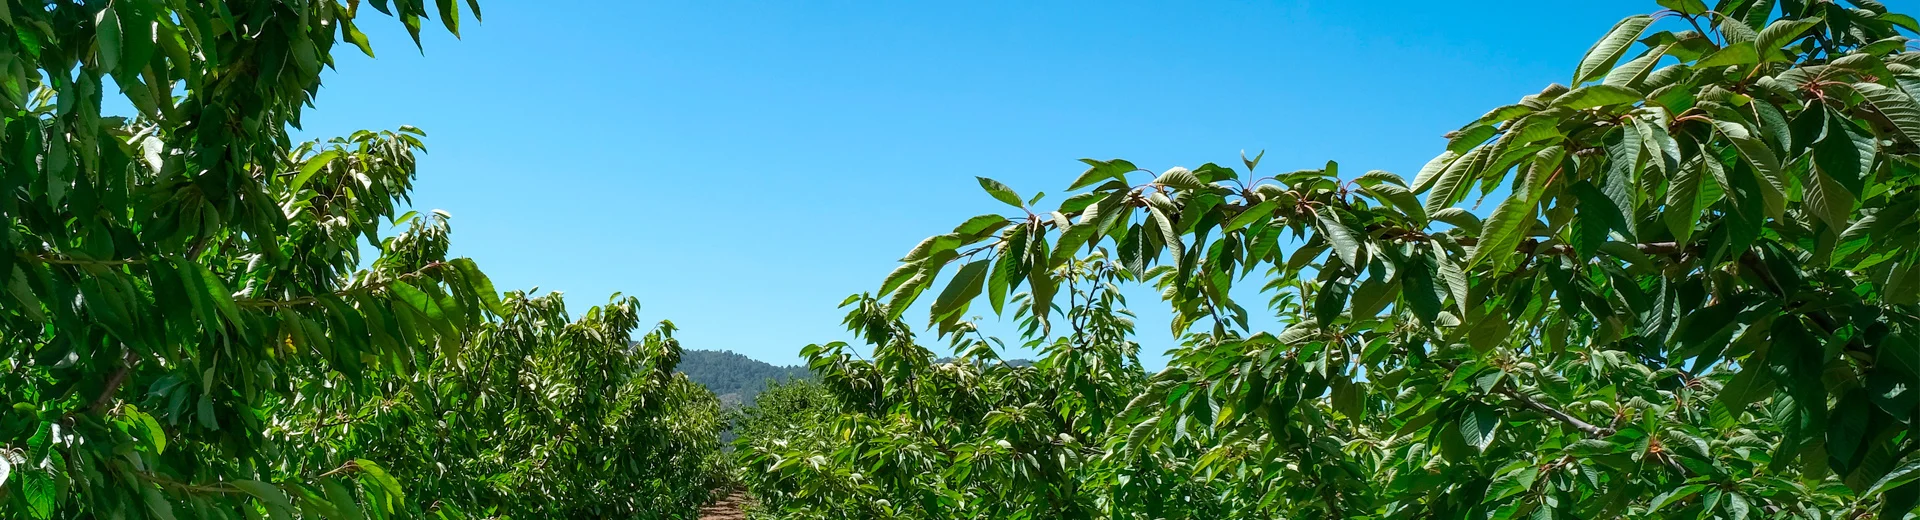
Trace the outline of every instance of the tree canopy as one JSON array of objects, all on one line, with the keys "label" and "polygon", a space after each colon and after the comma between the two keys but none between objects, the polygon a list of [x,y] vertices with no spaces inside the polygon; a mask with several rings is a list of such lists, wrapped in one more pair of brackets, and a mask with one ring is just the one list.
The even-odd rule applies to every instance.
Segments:
[{"label": "tree canopy", "polygon": [[[412,0],[221,1],[139,0],[52,2],[0,0],[0,289],[0,450],[0,518],[261,518],[670,517],[691,515],[718,469],[719,406],[711,394],[671,372],[681,353],[667,322],[634,344],[638,302],[620,298],[572,319],[557,295],[500,294],[471,259],[450,257],[447,215],[406,213],[424,133],[409,127],[296,144],[290,138],[341,41],[374,52],[357,24],[374,10],[398,20],[417,40],[429,15],[457,36],[463,16],[481,17],[477,4]],[[103,114],[102,102],[116,90],[137,114]]]},{"label": "tree canopy", "polygon": [[[1920,392],[1920,185],[1920,55],[1907,43],[1920,24],[1873,1],[1662,0],[1659,13],[1622,19],[1578,60],[1569,79],[1450,131],[1444,151],[1411,177],[1380,171],[1261,169],[1260,158],[1151,172],[1124,160],[1093,160],[1052,209],[990,178],[979,182],[1004,212],[981,215],[912,248],[874,294],[850,298],[848,325],[871,346],[871,357],[844,343],[817,345],[804,352],[846,409],[834,428],[844,444],[831,450],[785,450],[743,438],[746,460],[769,473],[756,490],[796,516],[812,518],[1180,518],[1902,518],[1920,498]],[[1119,284],[1155,286],[1174,313],[1179,346],[1163,372],[1143,372]],[[997,364],[999,340],[981,336],[968,319],[990,310],[1022,322],[1019,344],[1044,350],[1047,357],[1029,369]],[[905,320],[916,301],[929,309],[928,324],[962,357],[938,364]],[[1252,330],[1255,311],[1278,316],[1281,330]],[[1263,303],[1234,298],[1241,284],[1257,284]]]}]

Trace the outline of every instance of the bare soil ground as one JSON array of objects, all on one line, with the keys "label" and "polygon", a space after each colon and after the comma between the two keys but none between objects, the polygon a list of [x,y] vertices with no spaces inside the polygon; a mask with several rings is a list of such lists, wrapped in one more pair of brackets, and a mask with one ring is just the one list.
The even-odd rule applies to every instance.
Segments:
[{"label": "bare soil ground", "polygon": [[700,511],[699,520],[743,520],[747,519],[744,508],[747,498],[743,493],[736,492],[704,507]]}]

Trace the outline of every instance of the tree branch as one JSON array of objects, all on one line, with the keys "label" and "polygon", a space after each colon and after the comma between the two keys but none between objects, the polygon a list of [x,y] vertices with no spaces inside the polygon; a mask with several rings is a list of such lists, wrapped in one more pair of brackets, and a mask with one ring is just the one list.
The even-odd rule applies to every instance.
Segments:
[{"label": "tree branch", "polygon": [[[1570,245],[1560,244],[1544,247],[1536,240],[1529,239],[1520,243],[1515,249],[1517,253],[1530,254],[1556,255],[1577,258],[1578,254]],[[1663,256],[1682,253],[1684,249],[1681,245],[1675,242],[1651,242],[1630,244],[1644,254]],[[1473,237],[1462,237],[1456,241],[1463,246],[1476,246],[1479,239]]]},{"label": "tree branch", "polygon": [[130,374],[131,369],[138,360],[137,354],[129,349],[124,356],[122,365],[110,376],[101,392],[93,402],[89,409],[97,412],[105,409]]},{"label": "tree branch", "polygon": [[[430,271],[446,265],[446,262],[436,262],[427,264],[417,271],[400,275],[390,279],[370,283],[361,286],[335,292],[335,296],[343,297],[351,294],[356,291],[372,290],[386,287],[395,282],[416,278],[423,276]],[[284,300],[260,299],[236,299],[235,304],[242,306],[264,308],[280,308],[300,306],[318,302],[318,298],[311,296],[306,296]]]},{"label": "tree branch", "polygon": [[143,264],[147,261],[143,259],[92,260],[88,259],[80,259],[48,254],[37,255],[21,251],[17,256],[22,259],[30,261],[36,261],[50,264],[69,265],[95,265],[112,267],[126,265]]},{"label": "tree branch", "polygon": [[1525,408],[1540,412],[1584,432],[1593,437],[1605,437],[1610,435],[1614,432],[1609,428],[1602,428],[1586,422],[1568,413],[1550,406],[1537,400],[1515,391],[1511,385],[1503,385],[1496,392],[1512,400]]}]

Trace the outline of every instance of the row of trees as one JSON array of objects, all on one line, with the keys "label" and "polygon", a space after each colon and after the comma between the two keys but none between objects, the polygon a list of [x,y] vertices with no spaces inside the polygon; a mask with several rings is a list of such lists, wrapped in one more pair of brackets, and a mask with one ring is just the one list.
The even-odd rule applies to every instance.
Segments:
[{"label": "row of trees", "polygon": [[[1415,176],[1319,169],[1270,174],[1253,156],[1236,168],[1212,164],[1151,174],[1123,160],[1097,161],[1069,187],[1075,194],[1049,210],[986,178],[980,184],[1016,216],[982,215],[914,247],[874,295],[851,298],[847,325],[868,345],[827,344],[804,351],[835,400],[834,420],[800,430],[745,436],[738,442],[753,492],[774,512],[800,518],[1904,518],[1920,496],[1920,102],[1920,56],[1907,41],[1920,24],[1871,0],[1661,0],[1662,12],[1623,19],[1578,62],[1570,81],[1493,110],[1449,135],[1447,148]],[[1174,314],[1180,344],[1163,372],[1141,371],[1120,285],[1156,286]],[[1030,368],[1006,366],[966,318],[983,304],[1022,323],[1021,344],[1046,354]],[[927,322],[960,357],[941,364],[902,318],[917,301],[930,310]],[[1257,332],[1235,286],[1255,282],[1283,329]]]},{"label": "row of trees", "polygon": [[[446,215],[397,214],[409,200],[422,133],[409,127],[296,145],[289,139],[341,40],[373,52],[357,24],[370,9],[395,17],[417,38],[430,14],[457,35],[463,15],[479,19],[477,5],[414,0],[0,1],[0,402],[0,518],[522,518],[687,517],[700,502],[718,468],[719,405],[707,391],[672,373],[681,351],[665,322],[632,345],[638,304],[621,298],[572,318],[557,295],[500,294],[470,259],[450,257]],[[138,114],[115,118],[102,112],[103,101],[116,91]]]}]

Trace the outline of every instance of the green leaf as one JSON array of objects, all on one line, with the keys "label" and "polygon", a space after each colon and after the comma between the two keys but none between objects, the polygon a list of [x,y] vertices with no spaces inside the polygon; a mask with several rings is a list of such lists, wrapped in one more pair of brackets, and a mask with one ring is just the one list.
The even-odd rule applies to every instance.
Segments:
[{"label": "green leaf", "polygon": [[500,293],[496,290],[489,277],[480,271],[474,261],[469,258],[461,257],[449,261],[462,275],[475,293],[480,297],[482,302],[490,312],[497,316],[503,316],[507,314],[500,297]]},{"label": "green leaf", "polygon": [[1429,219],[1425,209],[1415,194],[1400,185],[1383,183],[1361,189],[1377,198],[1387,202],[1418,223],[1424,223]]},{"label": "green leaf", "polygon": [[937,322],[950,314],[963,308],[969,302],[980,294],[986,279],[990,264],[989,260],[982,259],[967,263],[959,269],[948,285],[936,299],[931,311]]},{"label": "green leaf", "polygon": [[1572,185],[1571,190],[1578,202],[1576,218],[1582,230],[1591,235],[1575,242],[1576,249],[1583,257],[1591,254],[1601,244],[1607,241],[1607,230],[1617,230],[1624,235],[1628,234],[1627,225],[1624,217],[1600,189],[1585,180]]},{"label": "green leaf", "polygon": [[1317,322],[1324,324],[1331,324],[1341,315],[1354,288],[1350,284],[1331,281],[1321,286],[1317,294],[1313,308],[1313,315]]},{"label": "green leaf", "polygon": [[1751,42],[1733,44],[1708,55],[1695,63],[1695,68],[1706,68],[1745,65],[1751,65],[1759,62],[1760,58],[1756,49]]},{"label": "green leaf", "polygon": [[1108,161],[1101,161],[1090,159],[1081,159],[1081,162],[1088,164],[1090,168],[1083,173],[1070,185],[1069,190],[1077,190],[1109,180],[1125,181],[1125,176],[1130,172],[1140,170],[1135,165],[1125,160],[1115,159]]},{"label": "green leaf", "polygon": [[1649,512],[1658,511],[1671,504],[1683,501],[1696,495],[1708,488],[1706,484],[1690,484],[1670,490],[1655,497],[1648,507]]},{"label": "green leaf", "polygon": [[1204,189],[1206,185],[1188,169],[1181,167],[1175,167],[1168,170],[1155,179],[1154,183],[1178,189],[1184,191],[1188,191]]},{"label": "green leaf", "polygon": [[1862,497],[1873,497],[1883,494],[1892,489],[1920,479],[1920,452],[1915,452],[1907,455],[1900,464],[1873,484],[1863,493]]},{"label": "green leaf", "polygon": [[1243,149],[1240,154],[1244,164],[1250,173],[1251,172],[1256,169],[1257,165],[1264,156],[1264,150],[1262,150],[1256,154],[1253,158],[1248,159]]},{"label": "green leaf", "polygon": [[1623,125],[1618,132],[1611,132],[1604,139],[1608,161],[1604,171],[1605,177],[1594,182],[1614,209],[1614,214],[1620,218],[1613,227],[1630,240],[1636,240],[1638,233],[1634,217],[1638,199],[1639,167],[1641,163],[1642,141],[1635,126]]},{"label": "green leaf", "polygon": [[46,471],[31,470],[26,472],[23,477],[24,483],[22,487],[26,495],[27,511],[34,518],[44,520],[52,518],[56,491],[53,479]]},{"label": "green leaf", "polygon": [[288,497],[279,487],[264,482],[249,480],[237,480],[230,482],[234,487],[254,497],[264,504],[271,515],[277,520],[290,520],[295,509]]},{"label": "green leaf", "polygon": [[405,495],[399,483],[385,471],[383,467],[372,461],[364,459],[356,459],[354,463],[364,477],[371,480],[384,491],[389,498],[396,501],[404,499]]},{"label": "green leaf", "polygon": [[1701,0],[1657,0],[1657,4],[1682,14],[1691,15],[1699,15],[1704,14],[1710,10]]},{"label": "green leaf", "polygon": [[1631,87],[1643,83],[1655,66],[1667,55],[1669,50],[1673,48],[1672,44],[1658,46],[1650,50],[1639,57],[1609,71],[1603,80],[1603,84],[1624,87]]},{"label": "green leaf", "polygon": [[1555,99],[1553,106],[1557,107],[1577,110],[1618,105],[1637,103],[1643,99],[1642,95],[1635,90],[1622,86],[1597,84],[1575,89]]},{"label": "green leaf", "polygon": [[1772,390],[1775,384],[1766,363],[1766,351],[1763,349],[1741,361],[1742,367],[1724,387],[1718,396],[1718,400],[1728,409],[1736,414],[1746,409],[1748,405],[1767,396]]},{"label": "green leaf", "polygon": [[1388,183],[1404,189],[1409,187],[1408,182],[1398,175],[1382,170],[1371,170],[1355,179],[1355,183],[1364,186],[1374,186],[1384,183]]},{"label": "green leaf", "polygon": [[156,455],[165,453],[167,445],[167,435],[155,418],[149,414],[131,409],[126,414],[128,418],[134,422],[134,426],[139,427],[143,435],[153,447]]},{"label": "green leaf", "polygon": [[[1042,325],[1042,333],[1046,334],[1050,330],[1053,299],[1057,289],[1057,282],[1051,270],[1043,267],[1028,269],[1028,282],[1033,310],[1032,317]],[[1047,241],[1036,237],[1029,241],[1028,256],[1035,263],[1047,258]]]},{"label": "green leaf", "polygon": [[116,2],[119,30],[120,60],[117,67],[110,69],[116,78],[133,78],[149,65],[157,46],[154,20],[155,16],[154,3],[126,1],[128,2]]},{"label": "green leaf", "polygon": [[1765,61],[1791,61],[1791,57],[1781,52],[1781,48],[1799,37],[1809,29],[1820,24],[1820,20],[1816,18],[1802,18],[1800,19],[1779,19],[1760,31],[1754,45],[1757,50],[1762,54],[1761,58]]},{"label": "green leaf", "polygon": [[181,268],[183,276],[190,277],[197,288],[202,291],[207,301],[227,320],[228,324],[237,330],[244,330],[244,323],[237,305],[232,297],[232,292],[227,289],[224,283],[205,266],[197,263],[188,262],[186,266]]},{"label": "green leaf", "polygon": [[359,48],[368,58],[375,58],[375,52],[367,36],[349,19],[341,19],[343,34],[345,40]]},{"label": "green leaf", "polygon": [[158,488],[152,487],[143,487],[140,491],[148,510],[153,513],[153,518],[157,520],[176,520],[172,506]]},{"label": "green leaf", "polygon": [[444,310],[428,295],[416,287],[401,281],[393,281],[388,287],[391,293],[401,301],[414,309],[419,311],[429,319],[438,321],[446,319]]},{"label": "green leaf", "polygon": [[1672,174],[1666,195],[1665,210],[1660,213],[1661,218],[1678,243],[1688,243],[1704,209],[1698,202],[1702,183],[1707,175],[1705,158],[1696,158],[1680,168]]},{"label": "green leaf", "polygon": [[122,41],[123,37],[120,18],[114,3],[109,3],[105,9],[99,11],[94,21],[96,38],[98,42],[97,48],[100,64],[107,70],[118,70],[123,45]]},{"label": "green leaf", "polygon": [[972,217],[954,229],[952,234],[969,237],[980,236],[993,232],[1011,223],[1006,217],[996,214],[986,214]]},{"label": "green leaf", "polygon": [[[987,291],[991,307],[996,315],[1003,312],[1006,295],[1012,286],[1025,278],[1025,266],[1021,263],[1022,255],[1017,253],[1027,248],[1024,232],[1018,232],[1008,238],[1010,247],[1002,250],[1001,254],[997,255],[993,269],[987,283]],[[1011,254],[1006,253],[1010,250],[1016,252]]]},{"label": "green leaf", "polygon": [[1016,208],[1024,208],[1021,197],[1009,187],[995,180],[984,177],[976,177],[977,181],[983,189],[990,194],[993,198]]},{"label": "green leaf", "polygon": [[327,150],[307,159],[302,165],[297,175],[289,185],[288,192],[298,193],[313,175],[325,167],[341,154],[336,150]]},{"label": "green leaf", "polygon": [[1858,196],[1867,196],[1865,185],[1872,173],[1877,147],[1873,137],[1846,118],[1835,113],[1828,116],[1826,129],[1819,140],[1813,144],[1814,162],[1819,172],[1846,189],[1848,193]]},{"label": "green leaf", "polygon": [[1235,216],[1223,227],[1223,231],[1232,231],[1244,228],[1254,223],[1272,219],[1274,212],[1278,207],[1278,203],[1272,200],[1266,200],[1247,208]]},{"label": "green leaf", "polygon": [[[1475,172],[1476,168],[1486,160],[1486,156],[1489,152],[1489,147],[1483,146],[1474,149],[1451,163],[1440,173],[1434,176],[1431,182],[1432,191],[1426,195],[1425,209],[1428,214],[1435,215],[1441,210],[1450,206],[1460,197],[1464,195],[1461,189]],[[1420,187],[1430,185],[1416,182]]]},{"label": "green leaf", "polygon": [[1479,217],[1461,208],[1446,208],[1431,215],[1432,220],[1440,221],[1467,232],[1467,234],[1477,236],[1483,232],[1483,223]]},{"label": "green leaf", "polygon": [[195,418],[202,427],[211,430],[219,430],[220,426],[210,391],[204,391],[200,395],[197,402]]},{"label": "green leaf", "polygon": [[1633,43],[1652,22],[1652,17],[1644,15],[1635,15],[1618,22],[1608,33],[1591,48],[1582,59],[1573,77],[1572,85],[1580,85],[1601,77],[1622,57],[1626,54]]},{"label": "green leaf", "polygon": [[[1750,506],[1744,495],[1736,492],[1726,493],[1727,500],[1727,510],[1733,520],[1746,520],[1750,510]],[[1709,490],[1710,497],[1721,493],[1720,490]],[[1709,504],[1715,499],[1709,498]]]},{"label": "green leaf", "polygon": [[1180,234],[1175,225],[1175,221],[1158,205],[1149,205],[1149,220],[1172,256],[1173,265],[1179,265],[1183,263],[1184,245]]},{"label": "green leaf", "polygon": [[1434,322],[1443,308],[1443,294],[1435,280],[1438,275],[1435,266],[1427,255],[1416,250],[1407,261],[1398,262],[1399,275],[1404,285],[1402,293],[1407,306],[1421,321],[1428,323]]},{"label": "green leaf", "polygon": [[906,284],[912,279],[920,274],[925,265],[924,261],[913,261],[903,263],[898,266],[885,277],[877,294],[884,295],[891,294]]},{"label": "green leaf", "polygon": [[364,520],[365,516],[354,497],[352,492],[334,478],[322,479],[322,487],[327,499],[338,509],[344,520]]},{"label": "green leaf", "polygon": [[444,25],[453,36],[459,37],[459,10],[455,0],[436,0],[438,11]]},{"label": "green leaf", "polygon": [[1497,412],[1490,406],[1483,403],[1475,402],[1468,405],[1461,417],[1459,426],[1462,439],[1477,451],[1484,451],[1496,437],[1501,421]]},{"label": "green leaf", "polygon": [[1877,405],[1895,419],[1905,421],[1914,415],[1920,403],[1920,354],[1913,345],[1893,333],[1880,340],[1871,371],[1867,374],[1866,389]]},{"label": "green leaf", "polygon": [[1920,144],[1920,105],[1916,105],[1914,99],[1901,90],[1887,87],[1876,83],[1861,82],[1852,85],[1875,110],[1879,112],[1911,143]]},{"label": "green leaf", "polygon": [[1484,225],[1467,267],[1471,269],[1493,260],[1497,269],[1513,256],[1516,248],[1526,236],[1533,222],[1539,195],[1543,192],[1549,173],[1542,168],[1531,168],[1522,190],[1512,194],[1498,206]]},{"label": "green leaf", "polygon": [[1770,217],[1777,219],[1782,217],[1785,209],[1786,185],[1780,162],[1774,152],[1762,141],[1751,136],[1746,127],[1738,123],[1729,121],[1715,121],[1714,126],[1735,145],[1741,156],[1753,169],[1758,178],[1765,214]]},{"label": "green leaf", "polygon": [[1321,206],[1315,209],[1317,221],[1336,254],[1348,266],[1361,266],[1359,256],[1361,245],[1361,235],[1342,222],[1336,212],[1327,206]]},{"label": "green leaf", "polygon": [[907,310],[931,281],[931,277],[924,272],[917,270],[896,289],[882,293],[892,295],[888,302],[889,319],[897,319]]},{"label": "green leaf", "polygon": [[1737,43],[1752,43],[1758,40],[1757,28],[1730,17],[1722,17],[1717,27],[1720,31],[1723,41]]},{"label": "green leaf", "polygon": [[1457,160],[1461,158],[1460,154],[1449,150],[1430,160],[1416,175],[1412,188],[1415,193],[1424,193],[1429,190],[1442,174]]},{"label": "green leaf", "polygon": [[1802,179],[1802,185],[1807,211],[1820,220],[1826,223],[1828,227],[1837,232],[1848,228],[1855,203],[1853,195],[1838,182],[1835,178],[1851,175],[1858,175],[1845,172],[1831,172],[1821,167],[1807,167],[1803,164],[1801,168],[1805,173]]}]

